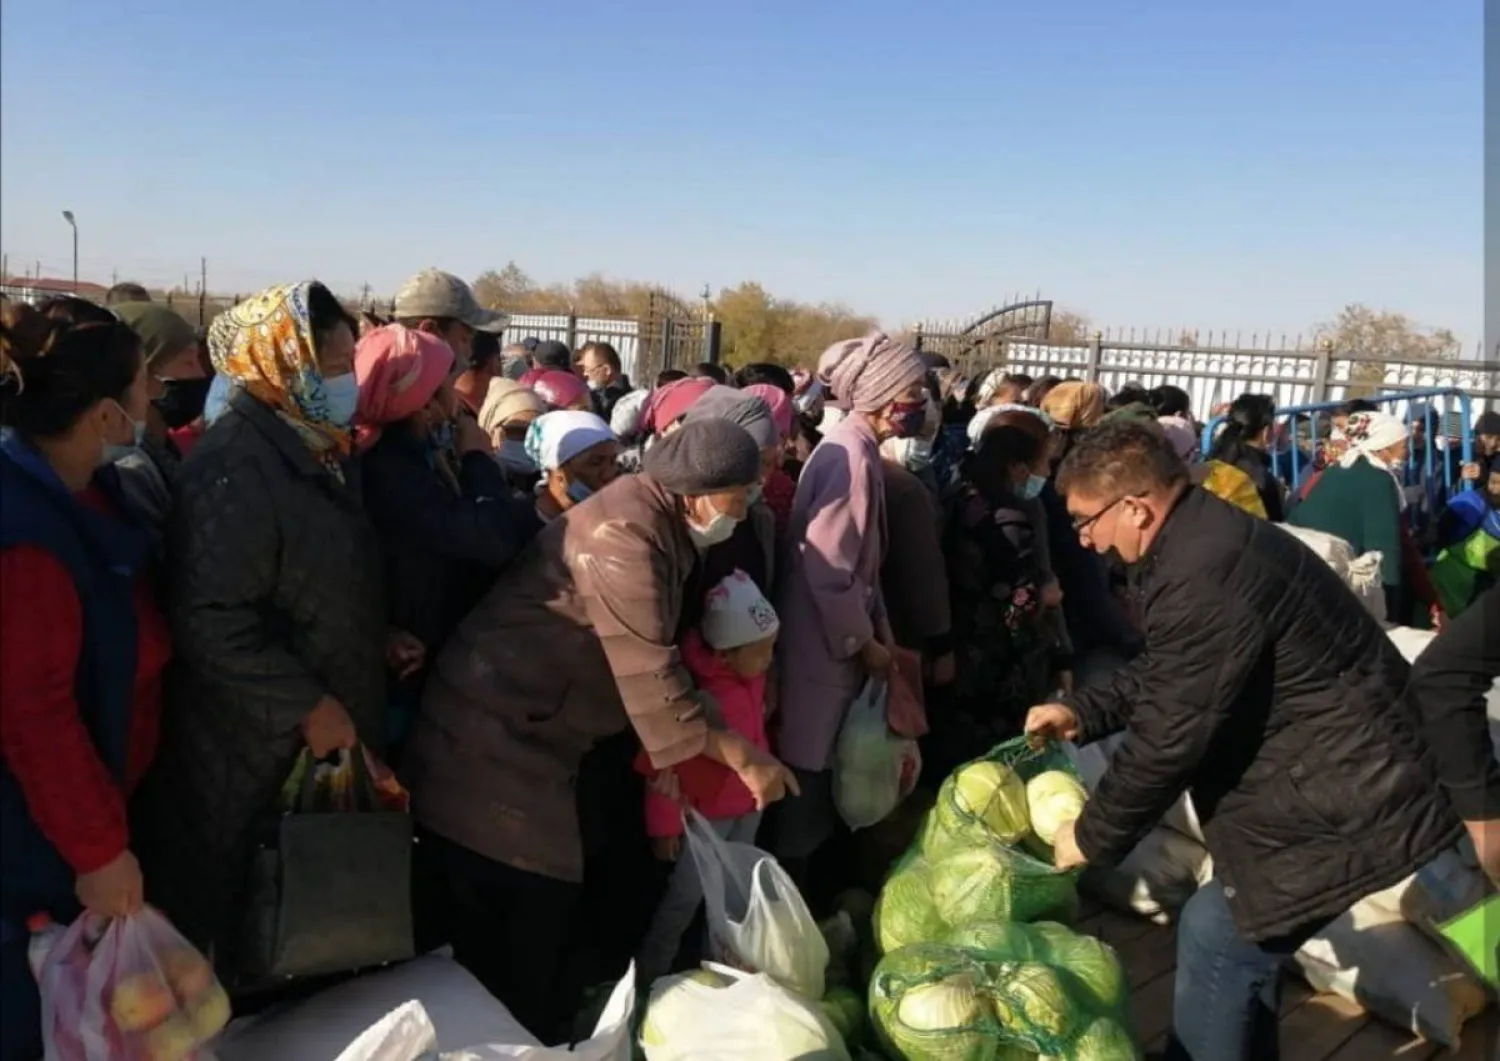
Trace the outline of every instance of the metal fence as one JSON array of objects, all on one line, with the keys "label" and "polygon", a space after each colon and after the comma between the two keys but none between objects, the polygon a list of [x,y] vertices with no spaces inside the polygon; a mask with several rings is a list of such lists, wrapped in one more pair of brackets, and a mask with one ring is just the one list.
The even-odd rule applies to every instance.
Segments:
[{"label": "metal fence", "polygon": [[[1114,341],[1097,334],[1087,342],[1069,344],[1011,336],[970,346],[953,365],[969,376],[993,368],[1031,375],[1084,379],[1114,390],[1133,382],[1148,388],[1169,384],[1184,388],[1200,416],[1246,392],[1269,394],[1279,406],[1293,406],[1422,389],[1459,388],[1471,395],[1475,412],[1500,407],[1500,368],[1493,362],[1458,359],[1393,359],[1338,352],[1329,344],[1315,350],[1212,347]],[[914,334],[921,350],[933,350],[932,334],[919,328]],[[941,341],[951,346],[955,340],[950,334]]]},{"label": "metal fence", "polygon": [[671,368],[686,370],[703,361],[718,362],[721,329],[717,322],[668,318],[624,319],[582,317],[572,314],[543,315],[514,314],[502,338],[505,343],[519,342],[529,337],[560,341],[575,351],[590,341],[608,342],[620,355],[623,370],[637,386],[649,386],[661,371]]}]

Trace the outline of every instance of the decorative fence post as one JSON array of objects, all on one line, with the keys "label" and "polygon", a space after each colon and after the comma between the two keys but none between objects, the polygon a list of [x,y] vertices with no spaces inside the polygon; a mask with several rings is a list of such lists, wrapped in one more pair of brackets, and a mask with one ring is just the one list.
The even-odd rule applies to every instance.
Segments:
[{"label": "decorative fence post", "polygon": [[663,370],[675,367],[675,359],[673,346],[674,340],[675,321],[670,316],[662,319],[661,325],[660,362]]},{"label": "decorative fence post", "polygon": [[1324,339],[1318,344],[1313,391],[1318,402],[1324,402],[1329,400],[1329,382],[1331,371],[1331,362],[1333,355],[1333,342],[1329,339]]},{"label": "decorative fence post", "polygon": [[704,321],[702,349],[702,360],[714,364],[720,364],[721,344],[721,323],[715,320]]},{"label": "decorative fence post", "polygon": [[1091,383],[1097,383],[1099,376],[1102,359],[1103,335],[1102,331],[1095,331],[1088,345],[1088,358],[1085,371],[1085,379]]},{"label": "decorative fence post", "polygon": [[567,317],[566,332],[566,344],[571,352],[576,353],[577,347],[577,329],[578,319],[576,313],[571,308]]}]

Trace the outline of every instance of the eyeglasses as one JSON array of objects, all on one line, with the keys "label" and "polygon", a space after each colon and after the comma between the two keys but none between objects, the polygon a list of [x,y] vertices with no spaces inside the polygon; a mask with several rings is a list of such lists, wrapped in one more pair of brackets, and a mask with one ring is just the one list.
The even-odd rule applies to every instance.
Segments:
[{"label": "eyeglasses", "polygon": [[1090,516],[1072,519],[1072,525],[1075,532],[1082,532],[1090,528],[1119,504],[1128,499],[1139,499],[1144,494],[1127,494],[1118,497]]}]

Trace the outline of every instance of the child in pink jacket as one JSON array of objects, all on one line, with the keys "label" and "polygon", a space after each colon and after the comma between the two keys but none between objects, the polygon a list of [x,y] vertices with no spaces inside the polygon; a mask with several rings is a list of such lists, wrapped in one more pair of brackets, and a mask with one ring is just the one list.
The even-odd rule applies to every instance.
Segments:
[{"label": "child in pink jacket", "polygon": [[[692,857],[683,854],[683,806],[697,810],[721,837],[732,842],[753,843],[760,818],[751,794],[734,772],[702,755],[655,775],[642,759],[636,765],[651,778],[645,802],[645,823],[658,859],[677,862],[637,958],[637,972],[646,985],[668,972],[704,894]],[[716,698],[725,725],[763,750],[770,750],[766,730],[766,686],[779,624],[775,610],[744,571],[734,571],[708,593],[700,629],[687,633],[680,648],[684,663],[699,689]]]}]

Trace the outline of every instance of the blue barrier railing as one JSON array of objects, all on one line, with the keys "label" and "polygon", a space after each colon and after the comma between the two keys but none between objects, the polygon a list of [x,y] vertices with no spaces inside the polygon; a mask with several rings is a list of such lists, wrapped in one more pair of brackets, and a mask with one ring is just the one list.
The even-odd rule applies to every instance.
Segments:
[{"label": "blue barrier railing", "polygon": [[[1406,405],[1399,413],[1409,426],[1410,438],[1404,478],[1409,488],[1434,483],[1434,475],[1441,472],[1443,494],[1450,495],[1457,489],[1472,486],[1461,479],[1461,467],[1473,461],[1472,398],[1461,388],[1431,388],[1381,394],[1364,399],[1379,407]],[[1272,435],[1272,447],[1268,450],[1274,474],[1290,484],[1293,491],[1298,490],[1314,464],[1318,448],[1327,436],[1322,420],[1329,419],[1347,404],[1344,400],[1277,408]],[[1445,432],[1455,410],[1460,415],[1459,460],[1455,463],[1446,448],[1437,448],[1435,435],[1442,432],[1453,443]],[[1218,429],[1228,418],[1222,415],[1212,418],[1203,429],[1201,448],[1204,458],[1211,455]],[[1443,414],[1433,406],[1441,400],[1445,406]],[[1416,420],[1421,419],[1421,432],[1412,429]]]}]

